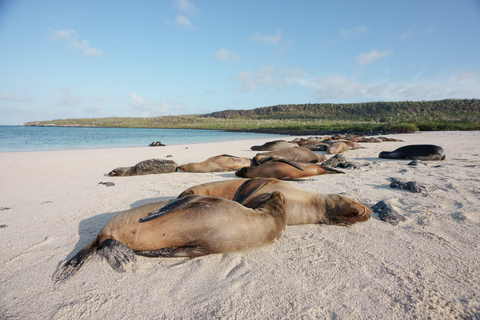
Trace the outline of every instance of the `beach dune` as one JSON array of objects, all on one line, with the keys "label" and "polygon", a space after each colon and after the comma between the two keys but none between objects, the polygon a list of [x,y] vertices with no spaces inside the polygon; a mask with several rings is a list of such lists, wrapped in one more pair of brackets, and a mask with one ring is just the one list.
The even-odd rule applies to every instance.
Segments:
[{"label": "beach dune", "polygon": [[[383,200],[407,219],[395,225],[382,221],[375,212],[369,221],[348,226],[320,225],[288,226],[283,237],[271,245],[252,251],[210,255],[197,258],[149,258],[138,256],[137,262],[128,266],[125,273],[117,273],[99,256],[92,256],[72,279],[57,285],[50,279],[58,266],[91,241],[115,213],[154,201],[173,199],[186,189],[198,184],[236,178],[234,172],[199,173],[179,172],[127,177],[109,177],[108,173],[114,168],[133,165],[147,159],[170,159],[179,164],[202,161],[213,156],[224,154],[250,158],[258,154],[249,147],[266,143],[268,139],[172,146],[62,151],[0,153],[0,237],[0,284],[0,319],[182,319],[189,318],[212,319],[299,319],[355,319],[480,318],[480,142],[480,132],[423,132],[390,136],[404,141],[364,144],[364,149],[351,150],[343,154],[360,168],[345,170],[345,174],[316,176],[290,182],[299,188],[313,192],[343,194],[369,206]],[[435,144],[443,147],[448,157],[443,161],[420,162],[416,167],[408,165],[409,160],[379,159],[380,151],[391,151],[408,144]],[[391,177],[423,183],[427,188],[421,194],[389,187]],[[99,182],[114,182],[106,185]]]}]

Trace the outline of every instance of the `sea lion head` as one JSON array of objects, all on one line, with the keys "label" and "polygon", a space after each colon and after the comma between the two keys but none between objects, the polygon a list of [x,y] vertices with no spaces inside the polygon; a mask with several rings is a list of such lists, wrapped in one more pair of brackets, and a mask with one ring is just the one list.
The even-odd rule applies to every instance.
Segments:
[{"label": "sea lion head", "polygon": [[235,173],[236,176],[244,178],[247,178],[248,170],[249,172],[250,167],[244,167],[244,168],[237,170]]},{"label": "sea lion head", "polygon": [[123,176],[130,175],[132,174],[127,174],[131,171],[131,167],[120,167],[116,168],[107,174],[110,176]]},{"label": "sea lion head", "polygon": [[371,210],[367,207],[351,199],[341,195],[335,194],[328,194],[325,203],[325,216],[327,221],[324,223],[331,224],[348,225],[369,220],[372,214]]}]

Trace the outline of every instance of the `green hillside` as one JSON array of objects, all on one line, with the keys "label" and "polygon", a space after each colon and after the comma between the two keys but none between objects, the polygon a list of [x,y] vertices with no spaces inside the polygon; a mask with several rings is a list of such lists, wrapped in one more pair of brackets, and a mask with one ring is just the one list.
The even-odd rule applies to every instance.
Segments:
[{"label": "green hillside", "polygon": [[344,104],[299,104],[281,105],[244,110],[225,110],[201,115],[167,116],[142,118],[122,117],[75,119],[62,119],[47,121],[35,121],[24,124],[34,126],[86,126],[121,127],[166,128],[205,129],[215,129],[270,132],[311,131],[352,130],[358,131],[381,130],[400,132],[404,132],[436,130],[480,130],[480,99],[467,99],[461,100],[449,99],[436,101],[375,102]]}]

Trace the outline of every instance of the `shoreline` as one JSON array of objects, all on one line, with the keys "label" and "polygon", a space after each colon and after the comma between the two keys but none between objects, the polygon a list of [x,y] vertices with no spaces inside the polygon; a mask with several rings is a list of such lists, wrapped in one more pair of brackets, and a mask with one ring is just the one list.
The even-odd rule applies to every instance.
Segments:
[{"label": "shoreline", "polygon": [[[383,221],[374,213],[371,220],[348,227],[331,225],[308,225],[288,226],[285,235],[273,244],[253,251],[210,255],[193,259],[137,257],[137,262],[128,266],[125,273],[117,273],[97,255],[89,259],[76,275],[61,285],[54,285],[50,277],[59,265],[91,240],[115,213],[150,202],[171,199],[189,187],[203,183],[236,178],[233,172],[203,173],[174,173],[127,177],[109,177],[107,173],[117,167],[134,165],[140,161],[152,158],[172,159],[179,165],[189,162],[198,162],[219,154],[253,157],[257,152],[249,150],[250,146],[273,140],[266,138],[172,146],[17,152],[0,153],[3,169],[0,173],[0,209],[0,234],[4,240],[0,244],[0,280],[2,284],[0,303],[0,318],[24,319],[45,318],[52,319],[81,318],[333,318],[352,319],[357,318],[474,318],[480,316],[480,270],[477,266],[480,253],[480,174],[480,131],[439,132],[391,135],[405,142],[364,143],[364,149],[351,150],[344,154],[347,159],[359,163],[362,169],[344,170],[345,174],[317,176],[289,182],[306,191],[343,194],[369,206],[384,200],[407,219],[395,226]],[[446,150],[447,159],[410,167],[405,160],[378,159],[379,151],[391,151],[401,146],[422,143],[438,144]],[[427,183],[428,192],[416,193],[390,188],[390,176]],[[98,182],[113,182],[115,186],[107,187]]]}]

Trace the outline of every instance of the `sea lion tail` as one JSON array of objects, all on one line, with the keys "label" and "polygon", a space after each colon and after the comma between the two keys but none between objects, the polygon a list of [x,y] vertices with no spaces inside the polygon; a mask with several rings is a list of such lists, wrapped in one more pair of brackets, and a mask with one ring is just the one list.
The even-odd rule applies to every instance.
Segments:
[{"label": "sea lion tail", "polygon": [[58,267],[58,268],[52,276],[55,283],[63,282],[73,276],[80,268],[89,257],[96,254],[98,246],[98,238],[96,238],[88,244],[83,248],[69,260]]}]

